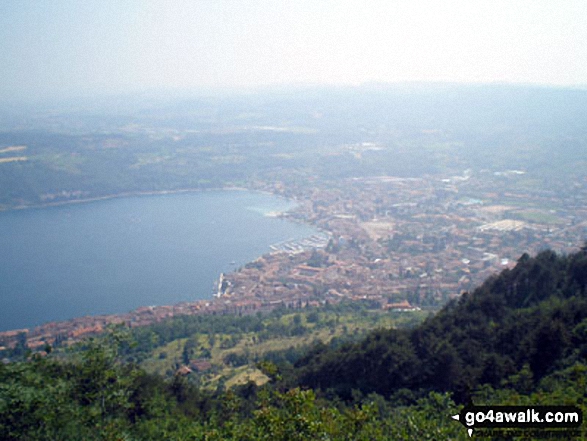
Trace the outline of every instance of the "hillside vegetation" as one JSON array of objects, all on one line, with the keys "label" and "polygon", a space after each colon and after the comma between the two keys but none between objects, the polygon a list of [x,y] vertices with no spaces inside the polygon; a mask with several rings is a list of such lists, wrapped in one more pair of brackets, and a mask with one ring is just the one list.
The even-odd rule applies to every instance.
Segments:
[{"label": "hillside vegetation", "polygon": [[[146,361],[179,338],[183,345],[197,334],[196,322],[171,322],[144,329],[134,336],[123,330],[115,330],[104,339],[87,342],[84,349],[64,357],[61,353],[0,365],[0,439],[128,439],[293,440],[469,439],[463,427],[450,419],[469,398],[476,404],[573,404],[586,411],[587,385],[587,247],[567,257],[546,250],[535,257],[522,256],[514,270],[506,270],[415,327],[373,331],[356,342],[317,343],[289,358],[261,351],[253,364],[269,380],[260,387],[253,382],[231,388],[217,384],[215,389],[201,387],[188,377],[175,375],[168,379],[147,372],[136,363]],[[274,317],[286,325],[306,325],[307,317],[284,312]],[[243,332],[235,349],[257,331]],[[207,349],[198,339],[194,351]],[[253,324],[258,317],[236,319]],[[147,350],[147,336],[154,342]]]},{"label": "hillside vegetation", "polygon": [[297,382],[301,385],[330,390],[347,400],[355,389],[365,393],[376,392],[387,397],[404,388],[417,395],[431,390],[452,392],[458,401],[465,402],[481,383],[497,387],[504,385],[526,391],[533,388],[546,374],[584,360],[587,353],[587,247],[579,252],[569,256],[559,256],[551,251],[545,251],[532,258],[525,254],[520,258],[516,267],[488,280],[473,292],[462,296],[449,304],[439,313],[413,330],[382,330],[371,333],[364,341],[334,350],[324,347],[319,348],[296,362]]},{"label": "hillside vegetation", "polygon": [[364,336],[367,331],[378,328],[404,327],[421,322],[428,312],[417,312],[406,314],[382,311],[365,304],[347,302],[340,305],[299,310],[279,309],[265,315],[261,314],[241,317],[227,316],[221,317],[211,316],[185,317],[155,326],[136,330],[133,337],[139,344],[129,349],[128,356],[139,363],[147,372],[171,377],[182,365],[190,365],[190,361],[208,361],[211,367],[202,372],[192,372],[190,380],[210,389],[215,389],[220,384],[232,385],[245,383],[254,378],[259,385],[269,379],[256,367],[259,362],[265,360],[290,365],[304,353],[306,347],[319,343],[330,343],[337,346],[344,342],[355,341]]}]

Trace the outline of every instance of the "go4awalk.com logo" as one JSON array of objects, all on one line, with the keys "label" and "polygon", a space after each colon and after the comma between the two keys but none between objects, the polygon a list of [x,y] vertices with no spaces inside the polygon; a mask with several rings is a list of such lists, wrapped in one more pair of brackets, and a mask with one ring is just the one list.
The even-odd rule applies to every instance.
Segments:
[{"label": "go4awalk.com logo", "polygon": [[464,425],[471,437],[476,429],[481,429],[479,435],[494,435],[493,430],[513,429],[521,435],[528,435],[527,431],[539,431],[544,432],[549,431],[552,436],[560,435],[564,437],[576,435],[583,421],[582,410],[575,406],[477,406],[470,404],[461,409],[460,413],[451,417]]}]

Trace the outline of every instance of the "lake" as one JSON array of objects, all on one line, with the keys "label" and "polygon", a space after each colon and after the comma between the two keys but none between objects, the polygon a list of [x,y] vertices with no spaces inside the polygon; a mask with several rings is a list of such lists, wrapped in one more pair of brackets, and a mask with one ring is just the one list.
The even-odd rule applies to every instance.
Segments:
[{"label": "lake", "polygon": [[269,251],[269,245],[292,238],[299,239],[317,233],[312,227],[269,216],[269,212],[284,211],[295,206],[292,202],[267,194],[243,191],[212,191],[130,197],[0,213],[0,331],[33,326],[50,321],[63,320],[79,316],[127,312],[140,306],[169,304],[211,298],[215,281],[221,272],[229,272]]}]

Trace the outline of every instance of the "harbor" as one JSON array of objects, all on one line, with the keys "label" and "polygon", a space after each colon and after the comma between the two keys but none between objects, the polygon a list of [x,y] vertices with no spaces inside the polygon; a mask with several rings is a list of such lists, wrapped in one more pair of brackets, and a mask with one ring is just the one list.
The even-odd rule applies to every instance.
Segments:
[{"label": "harbor", "polygon": [[330,240],[330,234],[324,232],[315,234],[303,239],[289,239],[269,246],[273,253],[278,253],[282,252],[289,253],[299,253],[309,249],[318,248],[325,248]]}]

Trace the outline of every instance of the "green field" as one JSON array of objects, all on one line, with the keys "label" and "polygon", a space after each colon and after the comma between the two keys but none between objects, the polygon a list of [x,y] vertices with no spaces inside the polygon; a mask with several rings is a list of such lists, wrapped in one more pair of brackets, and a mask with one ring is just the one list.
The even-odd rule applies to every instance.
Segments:
[{"label": "green field", "polygon": [[554,214],[548,211],[538,210],[524,210],[522,211],[510,212],[510,216],[514,217],[516,219],[522,220],[534,223],[553,225],[563,224],[565,221]]},{"label": "green field", "polygon": [[[261,320],[263,330],[259,332],[210,332],[207,328],[193,333],[187,337],[175,339],[153,349],[140,365],[148,372],[166,376],[174,375],[178,367],[183,366],[186,360],[186,344],[189,360],[207,360],[212,364],[212,368],[204,372],[190,374],[190,379],[194,379],[204,387],[215,389],[221,381],[227,387],[252,381],[261,385],[269,379],[256,367],[257,363],[265,358],[268,354],[297,353],[318,342],[327,343],[336,338],[345,341],[356,340],[370,330],[377,328],[386,328],[412,326],[423,320],[429,313],[421,311],[398,313],[358,307],[356,310],[344,308],[299,310],[263,316]],[[234,317],[235,324],[243,318]]]}]

